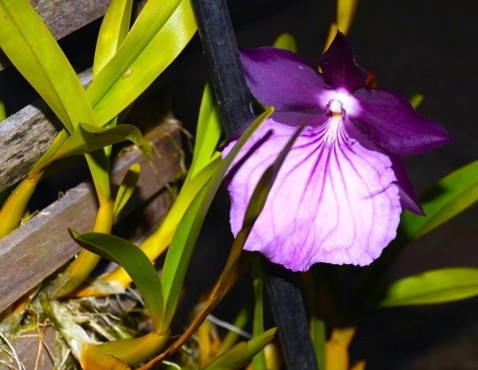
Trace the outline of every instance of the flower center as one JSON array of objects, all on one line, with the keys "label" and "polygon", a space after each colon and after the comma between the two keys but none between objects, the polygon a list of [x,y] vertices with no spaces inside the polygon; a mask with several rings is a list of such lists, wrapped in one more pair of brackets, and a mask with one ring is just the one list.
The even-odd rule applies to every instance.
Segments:
[{"label": "flower center", "polygon": [[340,101],[341,100],[333,99],[329,101],[328,106],[328,110],[333,114],[342,113],[343,105],[344,104]]},{"label": "flower center", "polygon": [[327,107],[328,111],[331,115],[331,118],[328,124],[328,127],[324,137],[324,141],[329,144],[333,143],[336,140],[337,136],[338,129],[341,125],[343,120],[343,115],[344,111],[343,109],[343,105],[341,101],[336,99],[329,100]]}]

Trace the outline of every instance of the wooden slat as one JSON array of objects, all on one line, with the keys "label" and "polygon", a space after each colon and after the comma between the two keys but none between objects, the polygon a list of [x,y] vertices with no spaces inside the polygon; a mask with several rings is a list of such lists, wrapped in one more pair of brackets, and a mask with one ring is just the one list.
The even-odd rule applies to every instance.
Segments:
[{"label": "wooden slat", "polygon": [[[52,33],[57,40],[79,29],[104,15],[110,0],[30,0],[30,1]],[[5,55],[1,52],[0,63],[0,71],[7,67],[9,63],[6,59]]]},{"label": "wooden slat", "polygon": [[[61,128],[61,124],[55,118],[51,112],[42,101],[38,101],[33,104],[29,105],[1,122],[0,127],[0,146],[1,150],[0,161],[0,192],[7,188],[26,176],[31,168],[48,148]],[[91,71],[85,71],[79,75],[80,80],[84,86],[88,85],[91,81]]]},{"label": "wooden slat", "polygon": [[[95,195],[88,183],[83,183],[66,192],[64,196],[40,212],[31,219],[27,223],[0,240],[0,312],[59,268],[78,251],[78,246],[72,241],[67,229],[71,227],[81,232],[91,230],[97,209]],[[118,185],[131,164],[137,162],[141,163],[141,175],[137,195],[133,196],[129,210],[145,201],[183,174],[182,154],[179,148],[178,138],[179,126],[176,120],[170,120],[157,128],[147,136],[152,139],[157,151],[151,166],[135,147],[125,150],[114,166],[112,179],[114,184]]]}]

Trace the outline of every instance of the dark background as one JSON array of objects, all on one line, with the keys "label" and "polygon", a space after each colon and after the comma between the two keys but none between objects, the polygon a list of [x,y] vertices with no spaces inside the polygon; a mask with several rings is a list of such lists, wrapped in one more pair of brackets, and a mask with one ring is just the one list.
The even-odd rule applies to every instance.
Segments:
[{"label": "dark background", "polygon": [[[478,158],[478,148],[476,144],[478,107],[475,85],[478,78],[478,11],[471,0],[458,2],[423,0],[361,0],[349,35],[359,65],[376,73],[378,87],[396,92],[409,99],[418,92],[426,97],[418,111],[442,124],[454,139],[440,150],[405,160],[416,190],[421,193],[446,174]],[[366,359],[368,370],[391,369],[478,369],[478,298],[450,304],[416,308],[390,309],[370,313],[360,325],[351,349],[353,360]],[[334,0],[230,0],[229,5],[240,48],[270,45],[281,32],[289,32],[296,37],[300,53],[315,65],[322,50],[334,12]],[[477,209],[476,205],[446,225],[409,246],[391,269],[389,280],[434,268],[448,266],[478,266],[477,237]],[[174,115],[193,133],[196,122],[201,93],[207,78],[207,65],[197,35],[179,58],[156,83],[171,88]],[[207,222],[193,266],[193,276],[204,275],[204,266],[208,267],[209,275],[202,281],[190,279],[191,291],[202,291],[217,275],[220,265],[215,269],[211,261],[223,261],[227,252],[223,246],[229,244],[227,196],[222,192],[213,209],[213,217]],[[79,72],[91,65],[96,35],[99,27],[99,21],[60,42]],[[10,68],[0,74],[0,85],[12,93],[5,97],[10,114],[33,100],[35,95]],[[54,200],[58,194],[56,189],[51,193]]]}]

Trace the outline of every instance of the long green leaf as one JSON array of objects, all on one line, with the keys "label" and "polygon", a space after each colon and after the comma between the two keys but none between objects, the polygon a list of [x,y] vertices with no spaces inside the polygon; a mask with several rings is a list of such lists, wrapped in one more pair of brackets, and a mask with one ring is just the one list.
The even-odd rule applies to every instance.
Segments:
[{"label": "long green leaf", "polygon": [[109,5],[102,22],[97,41],[95,52],[93,67],[93,79],[108,61],[109,62],[115,54],[127,35],[130,25],[133,0],[112,0]]},{"label": "long green leaf", "polygon": [[246,365],[250,360],[254,356],[264,348],[268,344],[272,341],[277,330],[275,327],[246,342],[241,342],[239,343],[207,365],[203,370],[232,370],[239,369]]},{"label": "long green leaf", "polygon": [[380,306],[384,307],[388,307],[435,304],[455,301],[473,297],[478,295],[478,268],[458,267],[446,268],[428,271],[420,274],[404,278],[390,285],[387,290],[385,298],[381,301]]},{"label": "long green leaf", "polygon": [[163,329],[168,329],[170,323],[172,319],[179,297],[182,285],[188,266],[200,229],[213,198],[229,167],[240,150],[262,122],[272,114],[274,108],[269,108],[251,124],[241,136],[224,160],[223,164],[212,179],[207,183],[204,186],[189,206],[179,224],[168,251],[164,265],[162,274],[163,294],[165,301],[165,325],[168,325]]},{"label": "long green leaf", "polygon": [[[264,332],[264,306],[263,302],[264,288],[264,284],[262,272],[258,259],[253,262],[252,269],[253,278],[254,298],[254,306],[253,323],[252,336],[256,337],[260,335],[260,333]],[[267,370],[267,364],[264,352],[260,351],[253,357],[254,370]]]},{"label": "long green leaf", "polygon": [[0,0],[0,46],[12,63],[42,97],[61,121],[67,130],[71,132],[79,122],[95,123],[93,112],[84,90],[76,74],[54,38],[28,0]]},{"label": "long green leaf", "polygon": [[199,114],[192,162],[189,170],[188,177],[192,177],[211,162],[219,154],[216,150],[222,131],[221,124],[221,120],[218,107],[212,90],[209,83],[205,87],[202,98]]},{"label": "long green leaf", "polygon": [[422,206],[426,215],[425,217],[420,217],[408,212],[403,214],[401,222],[401,229],[409,239],[416,239],[420,237],[446,222],[472,205],[478,200],[478,161],[475,161],[453,172],[442,179],[425,194],[421,198],[422,202]]},{"label": "long green leaf", "polygon": [[99,126],[104,125],[135,100],[176,57],[184,48],[196,31],[196,25],[189,0],[149,0],[144,7],[134,25],[115,55],[100,71],[87,90],[87,95],[94,108]]},{"label": "long green leaf", "polygon": [[84,248],[107,259],[115,262],[122,266],[128,273],[143,297],[146,307],[151,316],[155,331],[160,328],[163,322],[163,297],[162,293],[161,282],[157,272],[145,254],[135,245],[128,241],[113,235],[100,233],[90,233],[80,234],[70,229],[70,233],[76,242]]},{"label": "long green leaf", "polygon": [[99,127],[83,123],[80,123],[76,129],[64,143],[50,159],[52,161],[67,157],[93,152],[104,147],[128,140],[132,142],[151,160],[152,155],[152,148],[150,143],[144,139],[139,129],[132,125],[126,124],[122,124],[115,127],[107,128]]}]

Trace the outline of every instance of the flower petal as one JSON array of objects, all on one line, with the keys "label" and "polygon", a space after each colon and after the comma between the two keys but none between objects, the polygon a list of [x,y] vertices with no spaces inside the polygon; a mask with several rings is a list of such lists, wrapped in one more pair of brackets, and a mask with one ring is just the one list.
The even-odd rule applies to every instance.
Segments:
[{"label": "flower petal", "polygon": [[342,34],[339,30],[335,38],[325,53],[321,57],[319,60],[319,64],[323,72],[323,77],[327,84],[331,85],[334,89],[345,88],[347,91],[352,92],[365,86],[367,80],[368,74],[365,70],[358,66],[355,61],[353,52],[349,42],[343,33]]},{"label": "flower petal", "polygon": [[449,141],[450,137],[444,129],[432,120],[419,115],[407,101],[396,94],[378,89],[359,89],[354,94],[359,102],[361,109],[357,114],[349,117],[369,139],[388,152],[400,156],[408,156],[420,154],[438,147]]},{"label": "flower petal", "polygon": [[424,214],[420,202],[408,175],[405,167],[401,159],[397,156],[387,154],[383,149],[379,147],[364,135],[348,118],[345,122],[345,126],[348,134],[360,143],[366,149],[379,152],[389,156],[392,163],[392,168],[397,179],[397,184],[399,189],[400,201],[402,208],[405,208],[414,213],[423,216]]},{"label": "flower petal", "polygon": [[[365,149],[356,140],[352,139],[341,129],[335,142],[326,144],[323,138],[328,129],[326,125],[321,127],[306,127],[288,155],[270,192],[263,211],[257,220],[245,246],[246,250],[259,251],[272,261],[295,271],[306,271],[313,263],[322,262],[344,264],[367,265],[379,256],[381,252],[395,236],[401,211],[396,180],[389,157],[381,153]],[[231,199],[231,229],[236,236],[240,229],[249,199],[264,170],[271,164],[294,132],[296,128],[280,124],[269,118],[258,130],[242,150],[227,178],[227,184]],[[229,145],[222,154],[227,153]]]},{"label": "flower petal", "polygon": [[315,109],[319,107],[319,97],[324,89],[324,84],[321,76],[309,65],[305,59],[289,51],[268,47],[263,48],[251,49],[245,49],[241,50],[241,60],[247,83],[252,93],[261,104],[268,106],[272,105],[277,110],[287,111],[291,110],[296,111]]},{"label": "flower petal", "polygon": [[318,125],[323,123],[327,119],[321,110],[309,110],[307,111],[298,112],[288,111],[274,111],[271,117],[274,121],[295,127],[296,128],[302,124],[309,125]]}]

